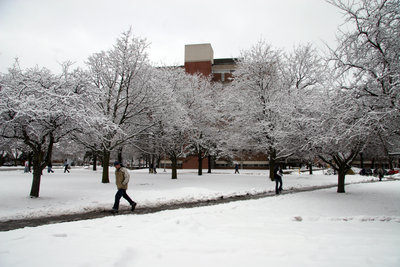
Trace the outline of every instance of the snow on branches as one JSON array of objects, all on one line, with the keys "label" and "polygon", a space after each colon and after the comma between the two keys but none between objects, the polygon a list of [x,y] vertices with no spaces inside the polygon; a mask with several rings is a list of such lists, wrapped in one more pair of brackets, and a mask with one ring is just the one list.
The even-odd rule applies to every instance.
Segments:
[{"label": "snow on branches", "polygon": [[0,85],[0,116],[1,120],[0,137],[4,140],[8,140],[12,142],[24,144],[33,154],[33,182],[30,195],[33,197],[39,197],[40,178],[43,170],[50,161],[54,144],[67,137],[81,126],[83,122],[88,121],[83,117],[88,114],[85,108],[85,104],[87,100],[85,92],[86,85],[79,81],[80,71],[69,73],[66,67],[61,75],[54,75],[48,69],[35,67],[31,69],[21,70],[16,62],[13,68],[9,70],[9,73],[2,75]]}]

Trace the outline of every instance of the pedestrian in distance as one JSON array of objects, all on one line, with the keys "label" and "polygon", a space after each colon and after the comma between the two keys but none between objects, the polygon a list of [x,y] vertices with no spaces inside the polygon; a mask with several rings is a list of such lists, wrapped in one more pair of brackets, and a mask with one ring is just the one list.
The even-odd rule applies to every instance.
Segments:
[{"label": "pedestrian in distance", "polygon": [[149,169],[149,173],[153,173],[156,174],[157,173],[156,170],[155,164],[151,163]]},{"label": "pedestrian in distance", "polygon": [[274,170],[274,177],[276,185],[275,189],[276,193],[276,194],[280,194],[282,190],[282,180],[283,172],[280,166],[276,166]]},{"label": "pedestrian in distance", "polygon": [[157,169],[157,165],[155,164],[154,164],[153,171],[154,174],[157,174],[156,167]]},{"label": "pedestrian in distance", "polygon": [[379,181],[382,181],[382,179],[384,176],[384,172],[382,167],[380,167],[377,172],[378,174]]},{"label": "pedestrian in distance", "polygon": [[239,166],[236,162],[235,164],[235,168],[234,166],[235,170],[235,175],[236,173],[239,174]]},{"label": "pedestrian in distance", "polygon": [[128,188],[128,184],[130,179],[130,176],[128,171],[119,161],[115,161],[114,163],[115,169],[116,167],[115,174],[116,180],[117,192],[115,196],[115,201],[113,206],[112,211],[113,214],[118,213],[119,209],[119,206],[121,197],[122,197],[128,201],[131,206],[131,211],[134,211],[137,204],[137,203],[132,200],[128,195],[126,192]]},{"label": "pedestrian in distance", "polygon": [[26,173],[30,172],[29,165],[29,161],[25,161],[24,166],[24,173]]},{"label": "pedestrian in distance", "polygon": [[67,158],[64,162],[64,173],[68,172],[69,173],[70,173],[69,168],[69,164],[67,160]]},{"label": "pedestrian in distance", "polygon": [[48,173],[54,173],[54,171],[52,169],[52,164],[53,163],[49,162],[47,168],[48,166]]}]

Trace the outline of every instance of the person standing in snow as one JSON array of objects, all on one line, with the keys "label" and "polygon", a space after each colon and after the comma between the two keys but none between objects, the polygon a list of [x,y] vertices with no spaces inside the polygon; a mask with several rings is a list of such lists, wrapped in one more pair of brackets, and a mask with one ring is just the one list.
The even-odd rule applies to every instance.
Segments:
[{"label": "person standing in snow", "polygon": [[279,167],[281,166],[276,166],[274,170],[274,177],[276,185],[275,189],[276,193],[276,194],[280,194],[282,190],[282,179],[283,173],[281,168]]},{"label": "person standing in snow", "polygon": [[115,173],[116,179],[116,183],[118,191],[117,192],[115,196],[115,200],[114,205],[112,209],[112,213],[117,213],[119,209],[119,205],[121,197],[125,198],[129,203],[131,206],[131,211],[134,211],[137,204],[130,198],[126,192],[128,185],[130,177],[128,170],[124,167],[122,165],[119,161],[114,161],[114,165],[116,169]]},{"label": "person standing in snow", "polygon": [[384,172],[382,168],[383,167],[380,167],[377,172],[378,173],[379,181],[382,181],[382,179],[384,176]]},{"label": "person standing in snow", "polygon": [[29,165],[29,161],[25,161],[24,166],[24,173],[26,173],[30,172]]},{"label": "person standing in snow", "polygon": [[154,164],[153,171],[154,174],[157,174],[156,167],[157,169],[157,165],[155,164]]},{"label": "person standing in snow", "polygon": [[69,169],[69,165],[67,159],[64,161],[64,173],[68,172],[69,173],[70,173]]},{"label": "person standing in snow", "polygon": [[54,173],[54,171],[52,169],[52,164],[50,161],[48,164],[48,173]]},{"label": "person standing in snow", "polygon": [[239,166],[236,162],[235,165],[235,175],[236,173],[239,174]]}]

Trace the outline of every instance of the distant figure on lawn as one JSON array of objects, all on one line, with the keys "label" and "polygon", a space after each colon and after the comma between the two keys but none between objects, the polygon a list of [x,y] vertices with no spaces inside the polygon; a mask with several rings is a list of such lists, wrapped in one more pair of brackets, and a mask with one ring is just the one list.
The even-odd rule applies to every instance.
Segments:
[{"label": "distant figure on lawn", "polygon": [[276,185],[275,189],[276,193],[276,194],[280,194],[282,190],[282,180],[283,172],[280,166],[276,166],[274,170],[274,177]]},{"label": "distant figure on lawn", "polygon": [[235,164],[235,168],[234,166],[235,170],[235,175],[236,173],[239,174],[239,166],[236,162]]},{"label": "distant figure on lawn", "polygon": [[151,163],[150,165],[149,172],[150,173],[157,174],[156,168],[156,164]]},{"label": "distant figure on lawn", "polygon": [[50,161],[47,167],[48,167],[48,173],[54,173],[54,171],[52,169],[52,164]]},{"label": "distant figure on lawn", "polygon": [[64,161],[64,173],[68,172],[69,173],[70,173],[69,169],[69,165],[67,159]]},{"label": "distant figure on lawn", "polygon": [[24,173],[26,173],[30,172],[29,165],[29,161],[25,161],[24,166]]},{"label": "distant figure on lawn", "polygon": [[382,181],[382,179],[384,176],[384,172],[382,168],[383,167],[380,167],[377,172],[378,173],[379,181]]},{"label": "distant figure on lawn", "polygon": [[114,165],[116,169],[115,173],[116,179],[116,183],[118,191],[117,192],[115,196],[115,200],[114,205],[112,209],[112,213],[117,213],[119,209],[119,205],[121,197],[125,198],[129,203],[131,206],[131,211],[134,211],[137,204],[130,198],[126,192],[128,185],[130,177],[128,170],[118,161],[114,161]]},{"label": "distant figure on lawn", "polygon": [[157,169],[156,171],[157,166],[158,165],[154,164],[153,171],[154,174],[157,174]]}]

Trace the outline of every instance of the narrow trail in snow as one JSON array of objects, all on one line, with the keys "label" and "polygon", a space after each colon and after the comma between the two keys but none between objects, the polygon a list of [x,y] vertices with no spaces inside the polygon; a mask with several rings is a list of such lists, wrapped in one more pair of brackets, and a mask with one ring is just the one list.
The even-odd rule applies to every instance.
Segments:
[{"label": "narrow trail in snow", "polygon": [[[86,211],[80,213],[76,213],[32,218],[18,219],[14,220],[0,221],[0,231],[7,231],[14,230],[26,227],[33,227],[51,224],[84,220],[88,220],[110,216],[129,215],[127,214],[135,215],[155,213],[161,211],[185,208],[192,208],[215,205],[237,201],[263,198],[277,196],[274,191],[262,192],[264,193],[240,195],[226,197],[222,196],[216,199],[202,200],[190,202],[176,202],[150,207],[139,207],[133,212],[129,210],[121,210],[116,214],[112,214],[109,210],[101,209]],[[316,186],[286,189],[280,194],[291,194],[295,193],[306,192],[337,187],[337,184],[333,184],[329,185]],[[365,183],[381,182],[379,180],[371,180],[369,181],[351,183],[346,183],[346,185]],[[398,179],[392,179],[383,180],[382,182],[393,181]]]}]

